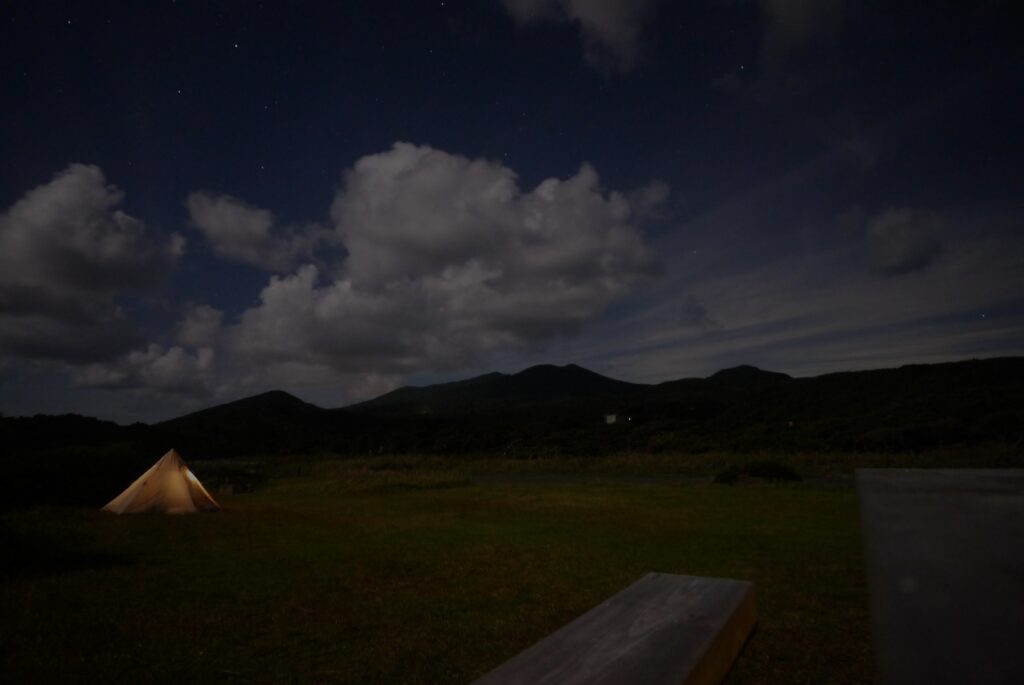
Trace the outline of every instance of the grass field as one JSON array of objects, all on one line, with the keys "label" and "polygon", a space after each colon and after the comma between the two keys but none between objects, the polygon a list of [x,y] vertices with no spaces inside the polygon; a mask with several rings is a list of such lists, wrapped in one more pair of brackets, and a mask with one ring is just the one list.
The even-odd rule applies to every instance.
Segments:
[{"label": "grass field", "polygon": [[628,474],[573,478],[503,469],[480,475],[442,463],[377,461],[295,467],[296,476],[275,478],[253,493],[220,498],[226,511],[215,515],[117,517],[90,510],[36,509],[4,514],[6,560],[0,590],[0,681],[14,683],[103,682],[466,683],[650,571],[749,579],[756,583],[761,623],[729,677],[728,683],[857,683],[871,680],[866,588],[855,493],[849,485],[822,482],[726,486]]}]

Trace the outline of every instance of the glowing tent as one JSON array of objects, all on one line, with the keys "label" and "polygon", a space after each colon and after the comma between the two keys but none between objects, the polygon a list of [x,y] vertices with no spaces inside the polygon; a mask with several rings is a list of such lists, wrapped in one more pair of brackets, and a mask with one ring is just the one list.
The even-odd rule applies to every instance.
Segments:
[{"label": "glowing tent", "polygon": [[188,468],[176,451],[171,449],[126,489],[105,506],[101,510],[118,514],[133,513],[184,513],[216,511],[220,508],[193,473]]}]

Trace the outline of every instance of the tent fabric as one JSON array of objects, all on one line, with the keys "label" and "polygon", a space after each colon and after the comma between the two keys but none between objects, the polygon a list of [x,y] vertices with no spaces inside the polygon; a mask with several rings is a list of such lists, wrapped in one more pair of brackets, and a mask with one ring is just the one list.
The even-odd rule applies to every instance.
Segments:
[{"label": "tent fabric", "polygon": [[102,508],[102,510],[118,514],[135,513],[186,513],[216,511],[221,508],[187,466],[175,450],[171,449],[150,468],[137,479],[123,492]]}]

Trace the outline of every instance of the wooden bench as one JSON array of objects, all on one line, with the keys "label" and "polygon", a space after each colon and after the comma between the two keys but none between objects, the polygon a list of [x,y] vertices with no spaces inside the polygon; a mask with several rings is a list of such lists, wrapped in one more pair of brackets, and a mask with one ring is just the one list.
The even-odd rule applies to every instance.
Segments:
[{"label": "wooden bench", "polygon": [[589,684],[700,685],[719,683],[727,673],[757,621],[752,583],[742,581],[656,573],[649,573],[622,591],[475,681],[474,685],[548,684],[555,685]]}]

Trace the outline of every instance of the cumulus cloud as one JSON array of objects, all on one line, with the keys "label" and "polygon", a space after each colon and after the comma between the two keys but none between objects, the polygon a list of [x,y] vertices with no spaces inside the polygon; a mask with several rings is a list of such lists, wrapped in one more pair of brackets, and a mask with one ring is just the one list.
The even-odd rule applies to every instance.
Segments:
[{"label": "cumulus cloud", "polygon": [[640,56],[641,36],[662,0],[502,0],[503,5],[517,22],[524,24],[546,21],[575,23],[579,28],[584,45],[584,55],[587,62],[596,68],[627,72],[636,65]]},{"label": "cumulus cloud", "polygon": [[942,251],[941,231],[944,223],[941,216],[935,212],[905,208],[887,210],[869,220],[866,227],[866,257],[869,268],[876,273],[887,276],[896,276],[923,269],[932,264]]},{"label": "cumulus cloud", "polygon": [[200,396],[210,393],[209,381],[215,355],[213,350],[207,347],[201,348],[192,353],[179,346],[174,346],[167,349],[157,344],[150,344],[145,349],[131,352],[112,363],[94,363],[76,370],[72,378],[79,386],[109,388],[144,389],[161,393]]},{"label": "cumulus cloud", "polygon": [[198,305],[188,309],[184,317],[177,327],[176,338],[180,344],[197,347],[208,346],[214,344],[223,318],[224,312],[207,305]]},{"label": "cumulus cloud", "polygon": [[596,171],[587,164],[567,180],[547,179],[527,194],[519,189],[514,171],[498,163],[469,159],[428,147],[399,143],[387,152],[365,157],[357,162],[332,207],[332,218],[349,254],[342,273],[356,291],[396,293],[412,286],[412,293],[442,307],[448,320],[458,320],[463,327],[501,330],[531,338],[540,327],[542,337],[560,329],[573,329],[654,269],[654,259],[634,224],[634,210],[625,196],[617,192],[603,193]]},{"label": "cumulus cloud", "polygon": [[[71,378],[81,387],[138,389],[154,395],[227,397],[270,387],[345,385],[350,397],[387,388],[408,373],[453,370],[500,353],[533,350],[554,339],[573,335],[610,305],[657,272],[658,264],[638,224],[653,214],[668,196],[668,187],[659,181],[629,194],[604,189],[595,170],[586,163],[568,179],[549,178],[532,189],[521,189],[515,171],[497,162],[460,156],[426,146],[398,143],[389,150],[359,159],[349,170],[330,207],[331,241],[344,247],[325,257],[297,249],[287,258],[306,262],[291,271],[272,275],[253,306],[228,319],[223,311],[205,304],[189,306],[171,333],[174,344],[140,344],[78,365]],[[266,249],[276,241],[271,214],[233,198],[202,193],[190,195],[189,207],[196,225],[234,227],[217,234],[220,245],[267,267],[283,268],[287,262],[272,262]]]},{"label": "cumulus cloud", "polygon": [[222,324],[224,312],[207,305],[189,306],[173,332],[177,344],[169,346],[153,343],[146,344],[138,343],[135,348],[114,358],[76,366],[71,369],[71,379],[78,387],[140,391],[140,397],[171,399],[205,398],[224,390],[229,391],[239,386],[230,381],[231,375],[238,370],[234,365],[217,369],[215,347],[221,343]]},{"label": "cumulus cloud", "polygon": [[308,263],[289,275],[273,276],[261,293],[259,304],[244,312],[236,323],[219,327],[219,313],[208,308],[192,310],[179,329],[179,341],[203,345],[216,338],[233,359],[246,359],[251,373],[264,378],[286,366],[294,377],[327,381],[341,374],[395,374],[455,367],[498,350],[537,345],[558,336],[572,335],[656,269],[655,259],[638,228],[636,210],[623,193],[603,191],[596,171],[586,164],[570,179],[547,179],[527,193],[519,187],[515,172],[499,163],[455,155],[426,146],[397,143],[391,150],[362,158],[350,170],[330,209],[334,228],[348,256],[328,271]]},{"label": "cumulus cloud", "polygon": [[166,275],[184,249],[184,240],[177,234],[161,242],[149,236],[143,223],[118,209],[124,194],[106,181],[99,167],[73,164],[48,183],[31,190],[0,216],[0,353],[23,357],[77,362],[114,357],[138,343],[138,336],[114,301],[115,295],[148,289]]},{"label": "cumulus cloud", "polygon": [[314,225],[302,229],[276,227],[273,214],[268,210],[255,207],[241,200],[228,195],[197,191],[187,196],[186,205],[192,225],[204,234],[214,253],[224,258],[248,264],[271,271],[284,272],[292,269],[303,260],[311,259],[314,251],[327,235],[322,229]]}]

